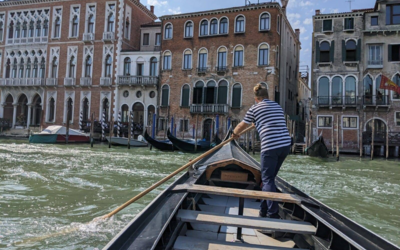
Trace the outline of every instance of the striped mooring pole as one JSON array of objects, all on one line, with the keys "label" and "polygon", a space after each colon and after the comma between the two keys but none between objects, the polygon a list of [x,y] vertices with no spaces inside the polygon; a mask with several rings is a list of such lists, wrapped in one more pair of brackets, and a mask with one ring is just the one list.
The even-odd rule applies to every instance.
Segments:
[{"label": "striped mooring pole", "polygon": [[102,117],[101,123],[102,127],[102,141],[106,140],[105,139],[105,112],[103,112]]},{"label": "striped mooring pole", "polygon": [[132,112],[130,113],[131,117],[131,125],[132,123],[131,128],[131,139],[135,138],[134,137],[134,125],[133,127],[134,123],[133,121],[134,117],[134,113]]},{"label": "striped mooring pole", "polygon": [[81,110],[79,118],[79,126],[80,130],[83,130],[83,113]]},{"label": "striped mooring pole", "polygon": [[121,113],[120,111],[118,115],[117,128],[117,137],[120,137],[121,121]]}]

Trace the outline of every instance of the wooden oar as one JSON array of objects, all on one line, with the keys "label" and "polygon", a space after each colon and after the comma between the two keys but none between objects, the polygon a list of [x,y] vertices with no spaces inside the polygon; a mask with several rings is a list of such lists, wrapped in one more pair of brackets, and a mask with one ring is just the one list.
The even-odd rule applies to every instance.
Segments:
[{"label": "wooden oar", "polygon": [[[95,218],[90,222],[85,224],[97,223],[101,220],[104,220],[109,218],[121,211],[130,205],[158,187],[163,184],[176,175],[195,163],[200,160],[216,151],[232,141],[235,138],[230,138],[225,141],[189,162],[162,179],[151,186],[134,197],[126,202],[122,205],[111,212],[103,216]],[[21,242],[17,243],[17,245],[28,243],[31,243],[58,236],[65,234],[71,233],[79,230],[79,226],[75,227],[67,228],[61,231],[46,235],[28,239]],[[253,124],[238,135],[244,134],[251,130],[255,128]]]}]

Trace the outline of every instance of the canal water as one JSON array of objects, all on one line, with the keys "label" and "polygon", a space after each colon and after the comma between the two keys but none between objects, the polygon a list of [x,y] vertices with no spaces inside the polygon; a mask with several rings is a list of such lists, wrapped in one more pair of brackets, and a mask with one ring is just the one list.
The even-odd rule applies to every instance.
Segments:
[{"label": "canal water", "polygon": [[[94,218],[106,214],[194,157],[190,154],[177,153],[164,153],[143,148],[134,148],[130,150],[115,147],[110,149],[105,145],[97,145],[91,150],[88,145],[40,145],[8,140],[0,140],[0,248],[5,249],[101,249],[138,213],[168,185],[164,185],[132,205],[110,220],[96,224],[85,224]],[[297,187],[354,220],[400,246],[400,161],[371,160],[342,156],[341,162],[298,156],[289,156],[279,175]],[[47,238],[37,241],[27,240],[67,229],[72,226],[80,229],[70,234]]]}]

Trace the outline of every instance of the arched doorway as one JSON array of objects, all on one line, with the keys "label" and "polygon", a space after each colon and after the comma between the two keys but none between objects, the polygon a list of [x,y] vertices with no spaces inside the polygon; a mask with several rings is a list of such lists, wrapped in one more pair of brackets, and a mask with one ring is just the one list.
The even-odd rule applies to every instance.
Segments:
[{"label": "arched doorway", "polygon": [[18,100],[17,113],[16,125],[19,126],[26,126],[27,124],[28,108],[27,103],[28,105],[28,99],[25,94],[22,94],[19,98]]},{"label": "arched doorway", "polygon": [[109,118],[109,102],[108,98],[106,98],[103,100],[102,107],[102,115],[101,113],[102,117],[104,113],[105,115],[105,122],[108,122]]},{"label": "arched doorway", "polygon": [[369,121],[368,121],[365,128],[366,128],[366,133],[369,139],[370,138],[372,141],[372,126],[374,123],[374,142],[377,143],[385,143],[386,141],[386,131],[387,127],[386,123],[382,120],[378,118],[376,118]]},{"label": "arched doorway", "polygon": [[207,119],[204,121],[203,128],[203,139],[205,139],[207,141],[212,141],[214,131],[214,123],[213,119]]},{"label": "arched doorway", "polygon": [[148,106],[148,111],[147,124],[148,126],[152,126],[153,122],[153,116],[155,113],[155,107],[153,105],[149,105],[151,106]]},{"label": "arched doorway", "polygon": [[140,134],[143,132],[144,122],[144,107],[142,103],[137,102],[132,106],[133,116],[133,125],[135,133],[136,134]]},{"label": "arched doorway", "polygon": [[41,122],[42,108],[42,102],[41,97],[37,94],[36,94],[33,100],[32,105],[32,117],[30,125],[36,126],[40,126]]},{"label": "arched doorway", "polygon": [[14,109],[13,104],[14,100],[11,94],[9,94],[6,98],[4,109],[3,118],[9,121],[10,125],[13,121],[13,119]]}]

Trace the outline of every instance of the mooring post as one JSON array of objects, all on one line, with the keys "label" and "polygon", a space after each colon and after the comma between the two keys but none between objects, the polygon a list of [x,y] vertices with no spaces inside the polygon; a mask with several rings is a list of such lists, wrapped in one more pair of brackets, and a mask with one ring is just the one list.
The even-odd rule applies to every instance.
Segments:
[{"label": "mooring post", "polygon": [[198,115],[196,115],[196,119],[195,132],[195,152],[197,152],[197,147],[198,133],[197,128],[198,130]]},{"label": "mooring post", "polygon": [[113,116],[111,116],[111,118],[109,130],[109,148],[111,148],[111,142],[112,136],[114,132],[114,123]]},{"label": "mooring post", "polygon": [[296,121],[293,121],[293,137],[294,143],[292,148],[292,152],[293,154],[297,153],[295,151],[297,138],[296,133]]},{"label": "mooring post", "polygon": [[339,147],[339,115],[337,115],[337,131],[336,146],[336,152],[337,150],[336,155],[337,161],[339,161],[339,154],[340,156]]},{"label": "mooring post", "polygon": [[156,129],[155,131],[156,125],[156,115],[154,112],[153,116],[152,127],[152,138],[155,139],[155,135]]},{"label": "mooring post", "polygon": [[362,158],[363,154],[363,132],[362,134],[363,128],[362,130],[363,126],[363,122],[361,120],[360,129],[360,133],[361,137],[360,138],[360,158]]},{"label": "mooring post", "polygon": [[331,138],[331,144],[332,152],[332,156],[334,156],[334,142],[335,144],[334,139],[334,126],[335,128],[334,123],[334,118],[336,117],[332,116],[332,120],[331,125],[332,125]]},{"label": "mooring post", "polygon": [[91,118],[90,133],[90,140],[91,148],[93,148],[94,141],[93,134],[94,130],[93,132],[94,128],[94,118],[95,114],[93,112]]},{"label": "mooring post", "polygon": [[373,160],[374,154],[374,148],[375,132],[375,119],[372,119],[372,134],[371,139],[372,137],[371,142],[371,160]]},{"label": "mooring post", "polygon": [[305,138],[306,136],[305,141],[305,145],[307,149],[308,146],[308,140],[309,134],[308,136],[309,131],[308,122],[306,122],[306,125]]},{"label": "mooring post", "polygon": [[68,144],[69,134],[70,119],[71,111],[69,107],[68,108],[67,112],[67,116],[66,131],[66,144]]},{"label": "mooring post", "polygon": [[388,127],[389,121],[387,121],[386,136],[386,159],[390,158],[389,157],[389,125]]},{"label": "mooring post", "polygon": [[130,144],[132,132],[131,130],[132,128],[132,112],[130,112],[128,122],[128,142],[127,146],[129,150],[130,148]]}]

